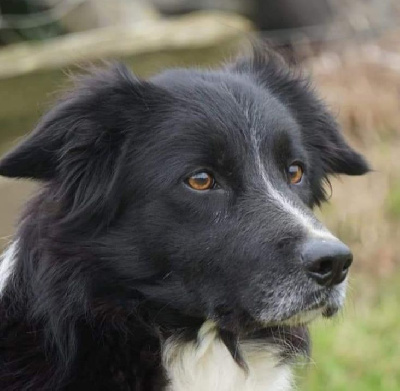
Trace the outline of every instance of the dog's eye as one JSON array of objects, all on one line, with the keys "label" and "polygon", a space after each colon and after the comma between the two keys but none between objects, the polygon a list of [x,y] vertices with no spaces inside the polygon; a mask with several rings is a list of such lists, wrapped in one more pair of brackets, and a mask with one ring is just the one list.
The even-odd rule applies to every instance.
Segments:
[{"label": "dog's eye", "polygon": [[215,185],[215,179],[209,173],[205,172],[200,172],[191,176],[187,179],[187,183],[191,188],[195,190],[202,191],[212,189]]},{"label": "dog's eye", "polygon": [[293,164],[289,166],[288,171],[289,179],[291,184],[298,184],[301,182],[303,175],[304,172],[302,166],[298,164]]}]

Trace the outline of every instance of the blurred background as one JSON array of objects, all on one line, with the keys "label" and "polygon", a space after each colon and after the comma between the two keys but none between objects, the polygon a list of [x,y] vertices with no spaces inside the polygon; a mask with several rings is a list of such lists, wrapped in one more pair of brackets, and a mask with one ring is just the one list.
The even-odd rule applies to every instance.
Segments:
[{"label": "blurred background", "polygon": [[[352,247],[356,258],[351,275],[349,298],[343,314],[333,321],[321,321],[312,327],[314,344],[312,364],[298,366],[299,390],[400,391],[400,22],[400,2],[396,0],[37,0],[0,0],[0,155],[16,143],[17,139],[29,131],[60,90],[67,85],[68,74],[80,69],[80,65],[106,59],[120,59],[129,64],[138,75],[145,77],[165,67],[194,65],[215,66],[223,59],[231,58],[254,37],[267,40],[285,54],[289,60],[300,65],[313,77],[316,87],[338,118],[349,141],[366,155],[375,171],[364,178],[335,178],[330,203],[317,212],[331,230]],[[34,184],[23,181],[11,181],[0,177],[0,247],[4,247],[10,239],[19,209],[34,188]]]}]

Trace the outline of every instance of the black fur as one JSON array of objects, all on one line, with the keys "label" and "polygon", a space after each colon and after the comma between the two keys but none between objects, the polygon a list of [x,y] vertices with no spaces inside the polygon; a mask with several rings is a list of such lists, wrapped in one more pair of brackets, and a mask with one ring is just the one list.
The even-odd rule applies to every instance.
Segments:
[{"label": "black fur", "polygon": [[[189,339],[196,338],[197,331],[206,318],[214,319],[221,328],[221,337],[233,353],[237,338],[259,338],[278,344],[283,332],[275,339],[273,329],[261,325],[260,313],[269,321],[280,321],[301,310],[298,297],[304,291],[301,302],[313,307],[317,301],[330,304],[331,293],[316,287],[301,273],[296,250],[307,234],[268,199],[255,166],[253,140],[259,140],[262,160],[273,185],[317,224],[310,208],[325,200],[323,184],[330,174],[362,175],[369,170],[366,161],[343,140],[334,120],[303,79],[289,70],[280,58],[271,53],[252,56],[218,70],[208,71],[175,69],[160,74],[147,81],[139,80],[122,64],[76,79],[76,88],[62,99],[41,121],[31,135],[0,161],[0,174],[8,177],[31,178],[42,182],[41,189],[28,205],[19,223],[15,269],[0,298],[0,390],[5,391],[53,390],[164,390],[167,379],[160,362],[160,341],[175,333],[182,333]],[[193,173],[205,169],[213,173],[219,186],[201,194],[188,188],[184,180]],[[294,160],[301,160],[305,169],[305,180],[298,187],[287,184],[286,167]],[[289,329],[283,345],[289,341],[294,347],[305,338],[304,330]],[[277,306],[284,295],[291,306]]]}]

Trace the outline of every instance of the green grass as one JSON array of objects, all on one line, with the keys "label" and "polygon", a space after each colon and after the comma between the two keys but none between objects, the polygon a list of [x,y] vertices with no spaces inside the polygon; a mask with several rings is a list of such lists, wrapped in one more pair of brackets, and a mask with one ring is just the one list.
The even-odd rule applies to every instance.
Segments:
[{"label": "green grass", "polygon": [[396,181],[392,186],[391,190],[388,195],[386,201],[386,211],[388,215],[389,218],[395,218],[400,219],[400,181]]},{"label": "green grass", "polygon": [[312,362],[305,369],[299,370],[300,390],[305,391],[350,391],[400,391],[400,275],[384,281],[377,281],[362,279],[356,281],[350,293],[350,298],[343,315],[332,321],[323,320],[311,327],[313,342]]}]

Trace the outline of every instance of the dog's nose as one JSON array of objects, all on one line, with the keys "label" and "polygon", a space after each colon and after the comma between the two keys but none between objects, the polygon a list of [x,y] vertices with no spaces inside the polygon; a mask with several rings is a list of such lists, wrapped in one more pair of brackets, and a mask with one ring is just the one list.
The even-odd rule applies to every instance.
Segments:
[{"label": "dog's nose", "polygon": [[339,284],[344,281],[347,275],[353,259],[352,254],[347,246],[339,240],[319,239],[313,239],[306,242],[303,246],[301,256],[308,275],[318,283],[323,286],[330,287]]}]

